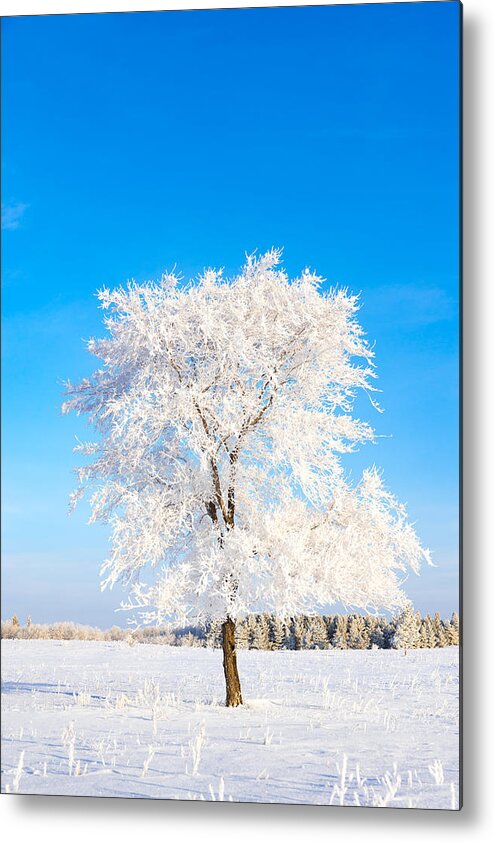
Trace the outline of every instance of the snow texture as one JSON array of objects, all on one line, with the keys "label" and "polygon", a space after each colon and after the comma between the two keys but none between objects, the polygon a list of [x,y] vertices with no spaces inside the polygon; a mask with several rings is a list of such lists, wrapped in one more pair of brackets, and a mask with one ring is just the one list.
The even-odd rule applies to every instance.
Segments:
[{"label": "snow texture", "polygon": [[220,651],[96,642],[3,640],[2,645],[2,792],[309,804],[455,809],[459,808],[459,676],[457,647],[428,650],[306,651],[240,651],[238,655],[246,702],[241,708],[224,708]]}]

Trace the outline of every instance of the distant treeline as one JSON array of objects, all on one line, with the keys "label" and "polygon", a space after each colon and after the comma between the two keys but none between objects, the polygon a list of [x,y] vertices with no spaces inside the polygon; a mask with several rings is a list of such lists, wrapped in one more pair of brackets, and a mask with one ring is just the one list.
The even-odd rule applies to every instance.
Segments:
[{"label": "distant treeline", "polygon": [[[357,614],[324,616],[314,615],[281,618],[267,613],[250,615],[243,620],[237,621],[236,634],[238,648],[248,649],[271,650],[287,649],[291,650],[310,649],[431,648],[459,645],[459,618],[454,612],[450,620],[441,620],[439,613],[422,618],[419,613],[407,611],[392,619]],[[140,643],[217,648],[221,646],[221,622],[214,622],[202,627],[175,628],[171,627],[143,627],[132,631],[115,626],[108,630],[102,630],[69,622],[50,624],[35,624],[29,619],[24,627],[15,616],[10,620],[1,623],[1,638],[32,639],[126,641],[130,644]]]}]

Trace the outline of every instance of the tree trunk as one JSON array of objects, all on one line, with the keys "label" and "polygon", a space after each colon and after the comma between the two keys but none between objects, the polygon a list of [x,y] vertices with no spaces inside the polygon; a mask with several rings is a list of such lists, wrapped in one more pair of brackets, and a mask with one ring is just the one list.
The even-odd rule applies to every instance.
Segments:
[{"label": "tree trunk", "polygon": [[235,622],[230,618],[228,618],[222,625],[223,666],[226,685],[226,706],[238,706],[242,704],[242,699],[240,682],[237,668],[235,638]]}]

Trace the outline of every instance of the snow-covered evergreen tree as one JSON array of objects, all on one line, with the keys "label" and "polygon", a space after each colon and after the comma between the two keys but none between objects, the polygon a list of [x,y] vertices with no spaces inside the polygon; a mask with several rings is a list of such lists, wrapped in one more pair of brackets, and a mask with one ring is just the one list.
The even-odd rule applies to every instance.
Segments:
[{"label": "snow-covered evergreen tree", "polygon": [[411,604],[408,604],[396,619],[394,624],[395,628],[392,640],[392,647],[396,649],[405,649],[416,648],[419,642],[420,620],[415,613]]},{"label": "snow-covered evergreen tree", "polygon": [[285,647],[290,650],[294,650],[298,647],[296,645],[295,632],[295,618],[291,617],[287,617],[285,625]]},{"label": "snow-covered evergreen tree", "polygon": [[455,645],[454,640],[455,635],[453,626],[450,620],[445,620],[447,621],[442,621],[443,629],[443,641],[442,645],[446,646]]},{"label": "snow-covered evergreen tree", "polygon": [[435,631],[433,622],[432,618],[428,615],[422,620],[421,640],[423,643],[424,648],[435,648],[437,644]]},{"label": "snow-covered evergreen tree", "polygon": [[269,621],[269,638],[272,649],[277,650],[284,648],[285,636],[285,619],[272,614]]},{"label": "snow-covered evergreen tree", "polygon": [[303,628],[302,641],[302,649],[311,649],[315,647],[314,641],[312,621],[312,617],[308,616],[303,616],[301,619],[301,624]]},{"label": "snow-covered evergreen tree", "polygon": [[435,612],[434,617],[432,622],[436,644],[437,647],[444,647],[447,643],[446,635],[443,624],[441,620],[439,612]]},{"label": "snow-covered evergreen tree", "polygon": [[371,617],[367,619],[367,624],[369,639],[369,647],[385,648],[385,638],[383,629],[381,619],[377,617]]},{"label": "snow-covered evergreen tree", "polygon": [[213,620],[210,624],[207,630],[206,637],[207,647],[215,648],[221,645],[221,622],[218,620]]},{"label": "snow-covered evergreen tree", "polygon": [[457,612],[453,612],[451,619],[451,634],[450,645],[459,645],[460,639],[460,630],[459,617]]},{"label": "snow-covered evergreen tree", "polygon": [[302,616],[296,615],[293,620],[293,627],[294,649],[299,650],[303,648],[306,630],[306,624]]},{"label": "snow-covered evergreen tree", "polygon": [[249,614],[244,620],[245,627],[246,633],[247,644],[248,648],[253,648],[253,643],[255,635],[256,627],[256,618],[254,614]]},{"label": "snow-covered evergreen tree", "polygon": [[237,622],[236,629],[236,640],[238,648],[246,649],[249,648],[249,631],[246,617]]},{"label": "snow-covered evergreen tree", "polygon": [[326,627],[326,635],[327,645],[329,648],[332,644],[332,638],[335,630],[336,624],[336,618],[333,616],[329,616],[325,615],[323,619]]},{"label": "snow-covered evergreen tree", "polygon": [[252,642],[252,648],[263,650],[266,650],[270,648],[269,630],[268,616],[265,612],[256,615],[256,622],[254,634]]},{"label": "snow-covered evergreen tree", "polygon": [[347,639],[349,648],[354,649],[366,649],[368,646],[369,638],[366,627],[364,618],[360,615],[354,614],[349,618],[348,625],[348,634]]},{"label": "snow-covered evergreen tree", "polygon": [[333,635],[332,642],[333,647],[341,649],[348,649],[348,618],[343,615],[339,615],[336,620],[335,630]]},{"label": "snow-covered evergreen tree", "polygon": [[329,645],[327,633],[327,628],[323,618],[321,615],[313,615],[311,624],[312,636],[312,643],[314,648],[323,649],[328,648]]}]

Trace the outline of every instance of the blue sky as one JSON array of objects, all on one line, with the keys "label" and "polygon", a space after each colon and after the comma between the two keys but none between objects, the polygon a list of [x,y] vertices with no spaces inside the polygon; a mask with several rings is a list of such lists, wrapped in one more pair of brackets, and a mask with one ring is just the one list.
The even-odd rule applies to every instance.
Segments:
[{"label": "blue sky", "polygon": [[329,281],[362,293],[361,321],[375,347],[382,416],[362,401],[357,411],[374,425],[381,438],[347,461],[353,475],[373,462],[383,468],[387,485],[408,505],[410,517],[438,566],[408,580],[406,588],[418,609],[449,614],[458,607],[458,2],[429,2],[355,6],[10,18],[2,20],[2,490],[2,618],[16,612],[23,623],[28,613],[38,622],[67,619],[104,626],[126,623],[126,615],[113,613],[123,594],[99,591],[99,566],[107,552],[109,533],[103,525],[88,527],[84,506],[68,519],[67,497],[74,484],[74,437],[87,435],[83,421],[60,415],[63,379],[77,380],[95,367],[81,340],[103,332],[94,292],[101,286],[156,277],[176,264],[187,278],[210,264],[234,273],[247,251],[283,245],[290,274],[310,265]]}]

